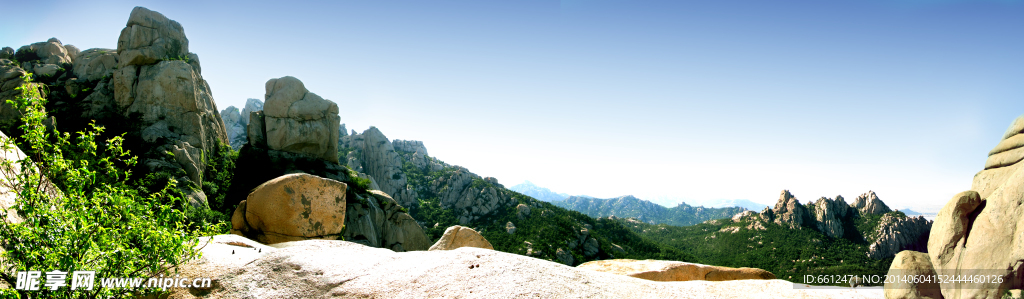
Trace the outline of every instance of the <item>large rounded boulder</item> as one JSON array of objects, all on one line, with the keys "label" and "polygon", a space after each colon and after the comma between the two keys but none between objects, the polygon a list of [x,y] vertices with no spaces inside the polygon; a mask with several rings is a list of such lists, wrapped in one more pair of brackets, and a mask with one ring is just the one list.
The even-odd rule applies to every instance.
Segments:
[{"label": "large rounded boulder", "polygon": [[241,201],[232,217],[232,233],[249,237],[266,244],[312,239],[322,239],[333,240],[340,239],[345,220],[347,185],[337,181],[303,173],[295,173],[282,176],[269,181],[255,188],[245,201]]}]

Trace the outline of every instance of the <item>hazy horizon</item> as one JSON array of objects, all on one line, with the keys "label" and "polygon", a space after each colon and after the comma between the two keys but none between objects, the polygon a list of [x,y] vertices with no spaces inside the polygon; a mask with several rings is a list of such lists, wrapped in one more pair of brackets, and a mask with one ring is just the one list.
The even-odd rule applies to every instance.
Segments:
[{"label": "hazy horizon", "polygon": [[241,108],[247,98],[263,99],[264,83],[273,77],[296,76],[313,92],[339,104],[342,123],[359,132],[376,125],[389,139],[423,140],[432,156],[511,186],[527,180],[557,192],[607,198],[630,194],[642,198],[674,198],[680,200],[744,199],[772,205],[782,189],[791,190],[802,202],[839,195],[849,199],[873,189],[889,206],[934,213],[955,194],[970,188],[972,179],[1011,121],[1024,111],[1024,2],[1020,1],[735,1],[546,1],[488,2],[467,1],[291,2],[24,1],[6,4],[11,11],[26,11],[0,19],[0,46],[18,47],[54,37],[80,48],[113,48],[133,6],[145,6],[181,23],[189,40],[189,49],[198,55],[220,111],[231,105]]}]

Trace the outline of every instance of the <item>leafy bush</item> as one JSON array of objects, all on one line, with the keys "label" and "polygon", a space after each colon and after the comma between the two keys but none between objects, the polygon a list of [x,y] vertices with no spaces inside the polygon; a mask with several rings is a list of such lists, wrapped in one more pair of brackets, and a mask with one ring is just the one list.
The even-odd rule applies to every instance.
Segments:
[{"label": "leafy bush", "polygon": [[[0,220],[0,238],[4,251],[0,256],[4,262],[0,278],[12,285],[16,284],[16,271],[95,271],[95,277],[130,277],[145,278],[171,274],[170,269],[198,256],[197,237],[207,232],[187,229],[185,213],[172,207],[183,200],[170,191],[177,189],[172,179],[162,189],[147,195],[125,182],[131,174],[127,169],[137,164],[137,158],[122,148],[124,140],[121,136],[97,141],[104,128],[95,125],[72,136],[46,127],[42,122],[47,117],[43,107],[45,101],[31,84],[22,87],[23,96],[12,102],[23,114],[21,147],[30,158],[0,161],[0,168],[5,178],[0,183],[16,195],[14,206],[10,210],[1,212],[6,219],[8,213],[16,213],[25,220],[15,223]],[[127,297],[137,290],[100,288],[97,281],[93,291],[72,291],[67,287],[52,291],[45,288],[29,293],[5,294],[47,298]],[[13,150],[15,146],[11,138],[5,138],[1,144],[5,150]],[[215,226],[209,230],[222,230]]]}]

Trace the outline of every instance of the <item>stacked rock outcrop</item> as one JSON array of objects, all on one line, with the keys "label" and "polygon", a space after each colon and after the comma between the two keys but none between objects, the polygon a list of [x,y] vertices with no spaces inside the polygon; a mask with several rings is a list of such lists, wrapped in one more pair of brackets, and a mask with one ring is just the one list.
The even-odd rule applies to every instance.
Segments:
[{"label": "stacked rock outcrop", "polygon": [[[347,183],[345,230],[343,235],[346,240],[371,246],[391,249],[397,251],[426,250],[431,244],[419,224],[408,214],[403,206],[383,192],[372,190],[365,190],[355,184],[352,178],[359,176],[339,164],[302,154],[272,150],[262,147],[246,145],[240,151],[235,174],[226,199],[229,205],[234,205],[247,197],[250,191],[257,186],[278,176],[293,173],[306,173],[342,182]],[[250,127],[257,122],[258,118],[250,122]],[[364,186],[371,189],[376,186]],[[250,141],[254,135],[249,135]]]},{"label": "stacked rock outcrop", "polygon": [[322,98],[306,89],[301,81],[293,77],[287,76],[281,78],[269,80],[266,84],[266,100],[263,111],[266,143],[270,149],[305,154],[332,162],[338,163],[338,151],[337,146],[339,135],[338,129],[340,124],[339,110],[336,103]]},{"label": "stacked rock outcrop", "polygon": [[[117,50],[96,48],[82,51],[55,38],[21,47],[12,55],[21,64],[16,66],[8,60],[0,59],[0,105],[0,125],[9,128],[18,121],[18,113],[5,106],[7,100],[18,95],[14,88],[22,84],[20,77],[26,73],[36,73],[31,80],[48,86],[46,108],[54,119],[50,123],[62,131],[74,132],[88,127],[91,122],[104,127],[109,134],[127,133],[125,147],[139,157],[139,169],[132,169],[140,176],[156,172],[175,174],[179,187],[193,206],[206,206],[206,196],[201,190],[207,157],[213,156],[220,143],[227,143],[225,129],[206,81],[202,79],[198,56],[188,51],[188,41],[180,24],[159,13],[137,6],[132,11],[125,26],[117,40]],[[2,50],[0,56],[10,58],[10,50]]]},{"label": "stacked rock outcrop", "polygon": [[[159,13],[142,7],[136,7],[132,11],[126,26],[122,31],[117,43],[118,67],[113,73],[114,102],[124,115],[139,114],[144,125],[142,137],[145,141],[164,145],[155,147],[154,152],[172,151],[175,147],[180,151],[200,153],[187,159],[150,158],[142,162],[153,171],[171,171],[175,168],[194,169],[202,173],[206,166],[203,157],[214,152],[219,144],[228,142],[223,122],[217,110],[208,83],[202,78],[198,55],[188,52],[188,40],[181,25]],[[201,176],[190,175],[190,181],[199,186],[203,185]],[[205,201],[205,194],[192,198],[194,205],[199,200]]]},{"label": "stacked rock outcrop", "polygon": [[1000,283],[993,282],[964,287],[953,284],[941,284],[942,293],[945,298],[999,298],[1007,289],[1024,289],[1024,233],[1024,179],[1024,126],[1024,114],[1014,120],[994,149],[990,152],[983,169],[975,175],[971,190],[956,195],[940,210],[932,227],[928,242],[928,253],[937,275],[980,275],[1001,276],[1004,280]]}]

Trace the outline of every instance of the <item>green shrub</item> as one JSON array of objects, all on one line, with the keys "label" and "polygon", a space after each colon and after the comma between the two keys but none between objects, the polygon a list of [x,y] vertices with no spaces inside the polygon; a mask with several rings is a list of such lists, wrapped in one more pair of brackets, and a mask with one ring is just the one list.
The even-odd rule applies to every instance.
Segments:
[{"label": "green shrub", "polygon": [[[162,189],[152,193],[144,193],[125,182],[131,174],[127,169],[135,165],[138,159],[123,148],[124,139],[120,136],[97,141],[104,128],[94,124],[74,136],[45,127],[42,122],[47,117],[43,107],[45,101],[31,84],[22,88],[23,96],[10,103],[23,112],[21,147],[30,158],[0,161],[0,170],[6,178],[0,182],[16,194],[15,205],[10,209],[25,219],[17,224],[0,221],[0,239],[5,250],[0,256],[5,261],[0,278],[15,286],[17,271],[68,271],[68,279],[73,271],[95,271],[96,285],[93,291],[71,291],[68,286],[55,290],[23,291],[17,295],[6,289],[7,297],[62,298],[128,297],[135,291],[148,293],[160,291],[100,288],[98,277],[123,277],[146,278],[170,274],[171,268],[199,256],[196,246],[198,236],[210,231],[223,230],[217,225],[206,227],[206,231],[187,229],[185,212],[172,208],[183,200],[172,192],[177,189],[172,178]],[[5,138],[1,145],[8,151],[16,146],[11,138]],[[8,211],[0,212],[5,218]],[[51,181],[56,188],[48,187]]]}]

